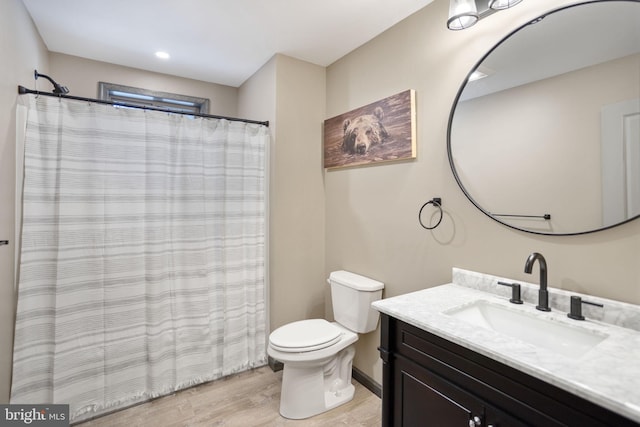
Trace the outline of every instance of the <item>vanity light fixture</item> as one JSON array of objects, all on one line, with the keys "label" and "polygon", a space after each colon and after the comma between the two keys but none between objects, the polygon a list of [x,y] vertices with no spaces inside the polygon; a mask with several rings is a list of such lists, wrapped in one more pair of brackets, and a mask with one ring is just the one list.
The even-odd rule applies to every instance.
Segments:
[{"label": "vanity light fixture", "polygon": [[449,16],[447,22],[447,27],[451,30],[460,30],[468,28],[475,24],[479,20],[489,15],[498,11],[510,8],[522,2],[522,0],[450,0]]},{"label": "vanity light fixture", "polygon": [[523,0],[489,0],[488,6],[492,9],[497,10],[501,10],[509,8],[514,6],[521,2]]},{"label": "vanity light fixture", "polygon": [[447,23],[448,28],[452,30],[461,30],[472,26],[478,21],[479,17],[476,5],[474,0],[450,0],[449,17]]}]

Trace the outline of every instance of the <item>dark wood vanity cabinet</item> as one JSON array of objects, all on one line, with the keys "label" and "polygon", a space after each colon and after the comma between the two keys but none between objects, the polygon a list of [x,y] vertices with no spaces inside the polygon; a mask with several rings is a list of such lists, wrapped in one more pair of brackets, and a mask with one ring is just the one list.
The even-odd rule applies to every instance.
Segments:
[{"label": "dark wood vanity cabinet", "polygon": [[382,313],[381,320],[381,345],[379,349],[383,362],[382,427],[455,427],[459,426],[504,427],[539,426],[543,427],[566,426],[609,426],[613,427],[640,426],[640,424],[522,372]]},{"label": "dark wood vanity cabinet", "polygon": [[387,425],[410,426],[468,426],[473,425],[514,426],[524,426],[528,425],[494,408],[488,408],[488,404],[481,399],[440,376],[418,365],[399,355],[394,364],[394,376],[395,384],[393,422]]}]

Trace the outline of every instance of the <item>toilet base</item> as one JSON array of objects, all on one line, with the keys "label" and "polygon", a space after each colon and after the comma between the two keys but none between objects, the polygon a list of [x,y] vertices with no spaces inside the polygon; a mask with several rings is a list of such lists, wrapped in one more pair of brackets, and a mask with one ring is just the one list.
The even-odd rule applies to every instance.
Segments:
[{"label": "toilet base", "polygon": [[[298,387],[287,387],[283,386],[283,395],[281,399],[279,412],[284,418],[293,419],[305,419],[325,412],[347,403],[353,399],[355,391],[353,384],[349,383],[344,387],[336,391],[323,391],[324,398],[317,399],[313,392],[309,393],[311,389],[303,390],[299,390]],[[298,384],[301,383],[298,377]]]},{"label": "toilet base", "polygon": [[351,382],[352,362],[356,346],[350,345],[335,356],[312,366],[308,364],[284,363],[280,404],[280,414],[284,417],[290,419],[302,419],[311,417],[335,408],[352,400],[356,389]]},{"label": "toilet base", "polygon": [[325,392],[325,400],[326,410],[332,409],[348,402],[352,400],[355,392],[355,387],[350,383],[343,389],[339,390],[336,392]]}]

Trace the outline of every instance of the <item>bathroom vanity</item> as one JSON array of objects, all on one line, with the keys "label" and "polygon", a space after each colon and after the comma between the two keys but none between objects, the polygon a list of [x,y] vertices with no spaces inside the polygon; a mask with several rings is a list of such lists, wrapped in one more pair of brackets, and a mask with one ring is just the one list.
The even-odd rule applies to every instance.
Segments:
[{"label": "bathroom vanity", "polygon": [[523,305],[509,303],[511,291],[496,283],[510,279],[455,269],[453,283],[375,302],[373,306],[382,313],[380,354],[383,361],[383,426],[596,426],[640,426],[640,312],[636,306],[599,298],[582,296],[605,307],[585,307],[585,321],[568,319],[571,292],[550,288],[551,313],[535,310],[537,286],[521,282]]}]

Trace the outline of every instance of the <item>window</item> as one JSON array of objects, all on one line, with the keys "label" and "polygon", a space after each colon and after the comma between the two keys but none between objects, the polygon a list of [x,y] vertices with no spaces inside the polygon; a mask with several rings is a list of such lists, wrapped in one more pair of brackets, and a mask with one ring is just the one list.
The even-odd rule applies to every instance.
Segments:
[{"label": "window", "polygon": [[159,108],[169,111],[183,113],[208,114],[209,110],[209,99],[169,93],[161,92],[121,85],[111,83],[99,82],[98,92],[98,98],[110,102],[127,104],[142,107],[150,107]]}]

